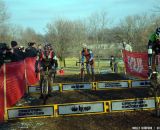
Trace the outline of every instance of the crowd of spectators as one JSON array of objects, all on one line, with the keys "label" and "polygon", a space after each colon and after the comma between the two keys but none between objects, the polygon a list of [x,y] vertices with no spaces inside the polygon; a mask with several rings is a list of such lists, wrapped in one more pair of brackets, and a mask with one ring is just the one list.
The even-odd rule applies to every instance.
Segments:
[{"label": "crowd of spectators", "polygon": [[10,47],[5,43],[0,43],[0,66],[4,64],[3,63],[13,62],[20,61],[26,58],[27,57],[35,57],[37,55],[38,49],[37,50],[35,42],[30,42],[28,43],[28,47],[26,48],[22,47],[24,46],[19,46],[17,42],[15,41],[11,41],[11,45]]}]

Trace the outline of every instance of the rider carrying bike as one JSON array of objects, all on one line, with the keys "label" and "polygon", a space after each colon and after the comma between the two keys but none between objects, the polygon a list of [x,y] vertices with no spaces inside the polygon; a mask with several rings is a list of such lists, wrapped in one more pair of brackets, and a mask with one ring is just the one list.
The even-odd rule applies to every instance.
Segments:
[{"label": "rider carrying bike", "polygon": [[[55,53],[52,48],[51,44],[46,44],[44,47],[44,49],[40,49],[38,52],[38,53],[35,65],[35,71],[36,73],[40,72],[41,73],[41,77],[42,79],[44,74],[43,71],[44,73],[47,69],[48,66],[49,76],[50,78],[52,73],[52,69],[53,69],[57,70],[58,66],[57,58]],[[41,89],[41,94],[40,98],[43,97],[42,92],[42,88],[39,89]],[[50,91],[51,91],[49,86],[49,94],[50,96]],[[40,83],[40,87],[41,87],[41,81]],[[39,68],[38,66],[39,64]]]},{"label": "rider carrying bike", "polygon": [[83,48],[81,52],[81,58],[82,66],[84,66],[84,61],[86,58],[86,66],[87,74],[91,75],[90,74],[90,67],[91,69],[92,77],[92,81],[96,80],[95,79],[94,73],[95,75],[94,68],[94,58],[92,50],[88,49],[86,44],[81,45],[83,46]]},{"label": "rider carrying bike", "polygon": [[152,72],[152,71],[156,71],[155,60],[156,54],[157,56],[160,52],[160,27],[158,27],[154,33],[150,36],[148,44],[148,59],[149,73],[149,77],[150,75]]}]

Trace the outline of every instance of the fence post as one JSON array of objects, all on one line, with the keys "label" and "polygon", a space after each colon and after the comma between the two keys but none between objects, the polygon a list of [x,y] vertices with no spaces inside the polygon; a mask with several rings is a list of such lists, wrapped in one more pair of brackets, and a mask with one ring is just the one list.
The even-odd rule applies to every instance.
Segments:
[{"label": "fence post", "polygon": [[3,67],[4,79],[4,121],[7,121],[8,117],[7,119],[7,101],[6,88],[6,66],[5,62]]}]

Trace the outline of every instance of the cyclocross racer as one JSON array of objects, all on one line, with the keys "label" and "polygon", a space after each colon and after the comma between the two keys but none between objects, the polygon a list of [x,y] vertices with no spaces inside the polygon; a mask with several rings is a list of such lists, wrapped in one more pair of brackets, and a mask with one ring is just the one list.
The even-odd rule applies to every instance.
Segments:
[{"label": "cyclocross racer", "polygon": [[153,70],[154,72],[156,68],[155,63],[155,56],[159,54],[160,52],[160,27],[158,27],[154,33],[150,36],[148,44],[148,59],[149,73],[149,77],[152,72]]},{"label": "cyclocross racer", "polygon": [[[56,55],[53,50],[51,45],[50,44],[46,44],[44,47],[44,50],[39,50],[36,61],[35,66],[35,71],[36,73],[40,72],[42,76],[41,79],[43,76],[43,72],[46,71],[46,70],[48,66],[49,71],[52,72],[52,68],[55,68],[57,71],[58,65],[57,59]],[[42,88],[40,88],[41,90],[41,94],[40,98],[41,98],[43,97],[42,92]],[[50,91],[51,91],[49,86],[49,94],[50,96]],[[52,74],[51,72],[49,77],[51,77],[51,73]],[[40,87],[42,87],[41,84],[40,82]],[[40,66],[38,69],[38,65]],[[39,69],[40,67],[40,71]]]},{"label": "cyclocross racer", "polygon": [[86,66],[87,74],[91,75],[90,74],[90,67],[91,69],[92,77],[92,81],[96,80],[95,79],[95,75],[93,74],[95,74],[94,69],[94,58],[92,50],[88,49],[87,50],[87,46],[88,45],[84,44],[82,45],[83,49],[81,52],[82,59],[81,57],[82,66],[83,64],[84,66],[84,61],[86,58]]}]

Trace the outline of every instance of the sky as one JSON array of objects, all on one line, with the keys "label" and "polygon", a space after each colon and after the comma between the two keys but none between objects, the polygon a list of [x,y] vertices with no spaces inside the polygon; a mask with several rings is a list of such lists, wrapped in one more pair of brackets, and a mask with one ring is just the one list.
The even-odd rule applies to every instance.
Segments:
[{"label": "sky", "polygon": [[45,29],[47,24],[59,18],[64,18],[62,17],[72,20],[77,20],[81,19],[82,20],[88,17],[97,12],[101,12],[103,11],[107,12],[107,17],[112,21],[110,26],[115,25],[122,19],[127,16],[137,14],[150,13],[152,8],[155,4],[154,0],[2,0],[5,2],[7,9],[10,15],[10,22],[13,24],[19,25],[25,28],[30,27],[34,29],[37,33],[45,33]]}]

